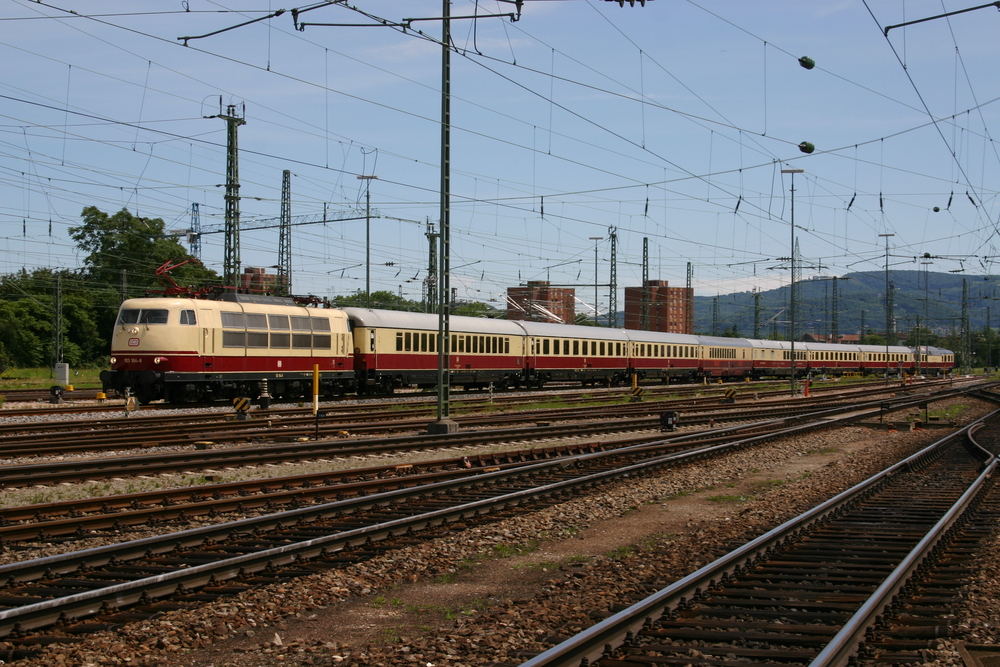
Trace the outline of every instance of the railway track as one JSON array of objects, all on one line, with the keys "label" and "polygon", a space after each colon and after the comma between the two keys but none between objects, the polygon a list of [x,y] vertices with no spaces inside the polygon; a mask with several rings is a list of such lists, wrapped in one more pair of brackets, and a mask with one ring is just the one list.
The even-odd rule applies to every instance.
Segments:
[{"label": "railway track", "polygon": [[[81,420],[0,425],[0,458],[60,455],[141,448],[191,446],[198,442],[266,442],[338,437],[347,433],[364,436],[422,431],[431,417],[431,407],[406,403],[379,411],[367,406],[352,406],[348,409],[325,410],[317,419],[305,407],[270,411],[251,420],[235,421],[229,413],[211,413],[193,417],[187,413],[128,420]],[[600,406],[603,416],[613,419],[647,419],[640,425],[645,428],[652,424],[652,416],[668,410],[682,411],[687,423],[699,423],[707,413],[718,413],[718,420],[730,419],[726,410],[745,412],[747,403],[719,404],[720,396],[633,403],[623,405],[607,404]],[[489,411],[485,414],[461,414],[462,408],[454,412],[455,419],[466,428],[508,427],[550,420],[567,421],[592,419],[593,405],[575,409],[563,408],[514,413]],[[851,389],[844,391],[828,392],[805,403],[797,398],[756,405],[754,410],[810,410],[861,395],[871,395],[871,389]],[[486,408],[482,403],[469,403],[464,406],[468,412]],[[927,386],[918,391],[930,391]],[[595,401],[592,397],[582,402]]]},{"label": "railway track", "polygon": [[[1000,515],[1000,494],[994,482],[1000,438],[1000,416],[995,412],[763,535],[658,592],[525,662],[523,667],[594,665],[609,667],[655,664],[777,664],[845,665],[855,658],[896,664],[924,662],[923,654],[945,630],[949,605],[954,605],[963,574],[973,570],[976,546],[987,538]],[[987,436],[990,450],[978,445],[979,432]]]},{"label": "railway track", "polygon": [[[475,474],[424,480],[421,484],[128,542],[0,566],[0,634],[9,648],[3,660],[30,656],[42,646],[155,613],[158,609],[182,607],[287,577],[293,577],[362,560],[398,544],[431,537],[454,526],[554,502],[615,481],[748,446],[775,436],[774,432],[750,436],[676,453],[648,444],[504,467],[483,468]],[[815,422],[787,427],[786,434],[830,425],[829,416],[820,416]]]},{"label": "railway track", "polygon": [[[610,442],[599,441],[462,456],[401,465],[393,465],[203,485],[7,508],[0,508],[0,544],[64,537],[72,538],[104,529],[120,530],[125,527],[227,513],[261,511],[328,501],[411,486],[432,481],[521,466],[531,462],[631,447],[631,456],[647,456],[650,451],[678,451],[754,437],[779,435],[789,427],[789,420],[776,419],[666,437],[660,434]],[[825,410],[812,425],[819,428],[837,424]],[[796,433],[809,428],[810,415],[797,418]]]},{"label": "railway track", "polygon": [[[482,390],[456,391],[452,399],[454,408],[461,409],[463,405],[491,404],[512,405],[549,400],[579,402],[608,397],[625,395],[626,389],[621,387],[607,388],[575,389],[553,386],[547,389],[528,392],[499,392],[491,394]],[[787,388],[774,380],[749,383],[670,385],[641,385],[646,396],[700,394],[702,400],[716,400],[728,391],[735,391],[739,395],[756,394],[761,397],[787,395]],[[78,414],[124,413],[125,409],[124,399],[113,398],[104,403],[84,404],[81,400],[94,399],[97,390],[79,390],[68,404],[57,404],[23,408],[9,408],[0,410],[0,418]],[[374,406],[378,409],[397,402],[381,396],[375,398],[351,397],[329,401],[323,409],[342,411]],[[134,420],[143,413],[202,408],[226,408],[225,403],[216,402],[208,404],[185,404],[153,403],[144,406],[130,418]],[[435,399],[424,392],[399,392],[395,398],[406,398],[415,405],[435,405]],[[21,398],[7,399],[7,403],[36,401],[48,401],[49,393],[32,390]],[[840,384],[816,382],[812,388],[813,393],[845,390]],[[909,387],[925,387],[949,382],[949,379],[926,379],[910,382]],[[882,379],[873,379],[862,384],[852,383],[851,388],[886,386]],[[262,414],[297,410],[276,405]],[[299,403],[303,401],[285,401],[284,404]],[[898,388],[901,384],[894,382],[891,387]]]},{"label": "railway track", "polygon": [[[152,454],[0,466],[0,485],[9,487],[60,483],[144,474],[199,470],[393,452],[475,446],[541,438],[570,437],[655,429],[659,427],[659,416],[650,417],[648,404],[620,406],[613,419],[609,408],[602,408],[605,418],[594,422],[592,409],[571,415],[561,411],[502,416],[503,429],[473,430],[444,435],[407,435],[378,440],[373,439],[347,440],[335,437],[348,427],[355,436],[364,429],[338,423],[320,428],[320,439],[316,440],[314,426],[303,425],[298,429],[287,427],[280,430],[281,443],[211,449],[192,449]],[[795,416],[817,410],[817,404],[794,401],[789,405],[757,405],[749,413],[746,406],[737,406],[725,412],[718,412],[717,406],[706,414],[683,413],[684,424],[691,425]],[[963,394],[970,388],[951,388],[932,395],[898,396],[892,399],[856,402],[827,409],[843,412],[873,410],[877,412],[913,407]],[[44,446],[8,445],[2,451],[5,456],[37,454],[43,450],[66,454],[71,446],[64,442],[52,448],[47,442]],[[201,429],[195,434],[171,433],[169,438],[156,441],[157,446],[167,443],[190,444],[207,436]],[[123,449],[143,441],[133,434],[116,434],[110,442],[117,449]],[[497,416],[458,419],[466,426],[476,424],[497,425]],[[250,436],[262,441],[275,434],[259,430]],[[79,433],[70,433],[69,441],[79,440]],[[369,431],[386,430],[385,426],[374,426]],[[561,423],[551,424],[546,420],[559,418]],[[311,439],[295,442],[295,436]],[[79,446],[93,449],[94,443]],[[414,424],[405,427],[413,431]]]}]

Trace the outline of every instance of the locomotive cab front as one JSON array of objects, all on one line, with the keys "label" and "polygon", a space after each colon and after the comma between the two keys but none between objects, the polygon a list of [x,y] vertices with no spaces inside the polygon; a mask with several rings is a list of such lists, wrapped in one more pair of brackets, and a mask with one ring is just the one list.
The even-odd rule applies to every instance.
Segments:
[{"label": "locomotive cab front", "polygon": [[192,300],[163,298],[159,299],[127,299],[120,307],[111,340],[111,370],[101,372],[101,380],[105,391],[113,391],[121,395],[131,392],[142,404],[165,397],[165,374],[181,370],[185,360],[199,355],[201,339],[196,307]]}]

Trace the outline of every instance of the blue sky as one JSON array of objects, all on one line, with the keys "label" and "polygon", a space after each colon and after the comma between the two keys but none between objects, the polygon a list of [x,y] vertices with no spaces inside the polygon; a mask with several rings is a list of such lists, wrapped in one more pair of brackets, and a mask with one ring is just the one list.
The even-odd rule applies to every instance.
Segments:
[{"label": "blue sky", "polygon": [[[789,249],[789,168],[804,169],[795,179],[796,230],[806,276],[883,268],[886,233],[896,269],[921,268],[912,258],[931,252],[935,271],[989,272],[997,254],[999,152],[993,140],[1000,84],[995,72],[998,11],[987,9],[883,32],[883,27],[970,6],[944,1],[765,2],[650,0],[644,6],[594,0],[525,0],[520,21],[494,18],[454,21],[452,68],[452,282],[461,298],[501,303],[505,288],[526,280],[592,285],[596,235],[600,283],[608,283],[609,228],[617,228],[619,286],[640,284],[643,237],[649,238],[650,276],[683,286],[687,262],[693,264],[696,293],[705,295],[786,284]],[[192,201],[199,203],[202,227],[220,228],[224,215],[225,123],[217,118],[219,103],[245,105],[246,124],[239,131],[242,220],[278,218],[282,169],[292,170],[292,216],[356,217],[365,202],[362,175],[373,175],[372,286],[418,299],[426,263],[425,221],[438,219],[440,75],[439,21],[415,22],[407,32],[385,27],[311,26],[296,31],[291,13],[183,44],[178,37],[204,34],[295,6],[263,2],[35,2],[8,0],[0,18],[0,271],[79,266],[81,259],[66,235],[86,205],[163,218],[171,230],[188,228]],[[324,297],[364,288],[364,220],[295,227],[292,243],[294,291]],[[304,13],[301,22],[349,24],[441,16],[441,2],[357,0],[349,7],[335,4]],[[277,264],[277,229],[243,232],[240,256],[245,267]],[[510,13],[510,3],[454,1],[452,15]],[[222,273],[223,239],[219,233],[203,236],[203,261]],[[797,149],[802,140],[816,145],[810,156]],[[801,68],[798,57],[812,57],[815,69]],[[593,289],[580,288],[577,296],[592,302]]]}]

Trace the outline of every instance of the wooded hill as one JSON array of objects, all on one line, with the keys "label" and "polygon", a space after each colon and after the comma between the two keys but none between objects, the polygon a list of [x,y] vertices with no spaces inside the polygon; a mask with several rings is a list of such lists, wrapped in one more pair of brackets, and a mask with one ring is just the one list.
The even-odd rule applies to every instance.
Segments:
[{"label": "wooded hill", "polygon": [[[1000,277],[912,271],[889,271],[889,280],[893,291],[895,331],[903,335],[918,324],[940,336],[949,336],[959,331],[962,311],[963,283],[967,285],[967,304],[970,329],[974,331],[984,330],[988,324],[995,328],[1000,321]],[[867,333],[882,334],[885,330],[885,274],[882,270],[847,274],[837,278],[838,330],[840,334],[859,334],[863,326]],[[754,326],[754,296],[752,292],[741,292],[713,297],[695,297],[695,331],[705,334],[752,336]],[[796,328],[799,333],[828,334],[830,329],[833,277],[802,280],[798,282]],[[759,319],[761,337],[788,337],[788,285],[781,288],[760,292]],[[718,298],[718,316],[713,330],[713,309]]]}]

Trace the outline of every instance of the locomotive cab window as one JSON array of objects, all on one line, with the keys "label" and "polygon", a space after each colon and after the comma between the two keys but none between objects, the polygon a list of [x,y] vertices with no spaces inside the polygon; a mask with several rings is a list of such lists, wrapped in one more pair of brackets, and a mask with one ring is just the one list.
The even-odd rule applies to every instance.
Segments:
[{"label": "locomotive cab window", "polygon": [[180,314],[180,325],[197,325],[196,315],[194,310],[182,310]]},{"label": "locomotive cab window", "polygon": [[269,314],[267,317],[270,329],[275,330],[289,330],[289,317],[286,315],[277,315]]},{"label": "locomotive cab window", "polygon": [[148,324],[167,324],[168,312],[166,309],[122,309],[119,313],[118,324],[133,324],[137,323]]}]

